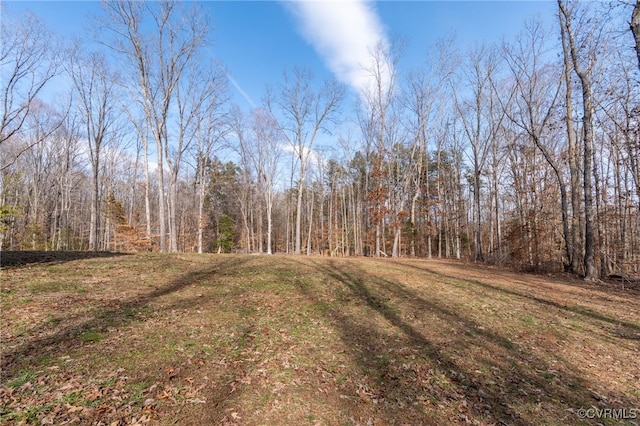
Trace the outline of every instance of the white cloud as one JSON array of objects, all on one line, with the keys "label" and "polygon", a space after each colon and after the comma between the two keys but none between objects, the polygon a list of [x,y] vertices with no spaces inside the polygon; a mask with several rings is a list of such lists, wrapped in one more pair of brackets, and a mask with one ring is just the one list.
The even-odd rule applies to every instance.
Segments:
[{"label": "white cloud", "polygon": [[[310,173],[314,167],[316,168],[325,162],[324,158],[320,152],[304,147],[303,150],[304,155],[307,166],[307,173]],[[297,166],[299,161],[298,154],[298,149],[290,144],[283,144],[279,147],[282,151],[288,154],[292,154],[290,157],[286,155],[287,161],[293,161]]]},{"label": "white cloud", "polygon": [[388,40],[382,23],[372,3],[365,0],[344,0],[338,1],[326,0],[286,1],[285,6],[292,12],[299,24],[299,29],[304,38],[311,44],[324,61],[329,69],[335,74],[337,79],[360,93],[371,87],[373,82],[370,71],[372,60],[372,51],[377,45],[388,46]]}]

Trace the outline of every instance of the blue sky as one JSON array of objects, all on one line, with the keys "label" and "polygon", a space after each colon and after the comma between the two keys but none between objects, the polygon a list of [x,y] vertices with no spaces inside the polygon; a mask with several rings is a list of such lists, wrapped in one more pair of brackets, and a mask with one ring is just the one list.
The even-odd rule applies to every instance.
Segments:
[{"label": "blue sky", "polygon": [[[377,39],[387,41],[396,36],[405,40],[406,46],[400,64],[401,72],[423,65],[428,49],[439,39],[455,32],[461,50],[473,43],[498,41],[503,37],[510,38],[520,30],[528,17],[539,16],[550,25],[554,25],[555,1],[393,1],[371,2],[367,1],[335,2],[309,0],[304,2],[248,1],[210,1],[202,3],[213,24],[211,54],[225,65],[233,82],[231,90],[234,101],[245,110],[259,104],[267,84],[276,85],[282,80],[282,72],[297,65],[311,69],[317,78],[335,77],[345,83],[353,95],[363,83],[356,70],[366,45]],[[77,36],[87,37],[91,14],[100,14],[100,4],[96,1],[4,1],[12,10],[19,13],[29,9],[57,34],[65,38]]]}]

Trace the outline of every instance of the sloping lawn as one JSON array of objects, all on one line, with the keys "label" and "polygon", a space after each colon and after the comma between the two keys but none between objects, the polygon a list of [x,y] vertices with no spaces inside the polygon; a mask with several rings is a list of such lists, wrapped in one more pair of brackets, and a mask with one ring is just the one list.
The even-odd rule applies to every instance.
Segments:
[{"label": "sloping lawn", "polygon": [[1,347],[0,424],[209,425],[419,425],[468,424],[489,425],[640,424],[640,293],[636,290],[591,286],[581,282],[517,274],[450,261],[264,256],[160,254],[105,255],[48,258],[43,262],[16,262],[0,271],[0,341]]}]

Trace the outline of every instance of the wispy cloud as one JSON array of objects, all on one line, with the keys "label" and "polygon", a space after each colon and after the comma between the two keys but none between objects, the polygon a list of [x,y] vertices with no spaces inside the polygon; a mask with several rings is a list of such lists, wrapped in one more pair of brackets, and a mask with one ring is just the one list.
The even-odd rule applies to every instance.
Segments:
[{"label": "wispy cloud", "polygon": [[[312,166],[317,166],[325,162],[324,158],[320,152],[316,150],[310,149],[308,147],[304,147],[303,151],[306,163]],[[279,147],[283,152],[293,154],[292,161],[298,161],[298,148],[289,144],[283,144]]]},{"label": "wispy cloud", "polygon": [[240,85],[231,74],[227,73],[227,77],[231,83],[234,87],[246,101],[249,105],[250,107],[255,109],[258,106],[248,94]]},{"label": "wispy cloud", "polygon": [[384,27],[376,11],[372,2],[364,0],[308,0],[283,2],[284,6],[291,11],[299,25],[299,30],[303,36],[314,48],[324,61],[329,69],[335,74],[337,79],[359,92],[371,87],[372,81],[371,73],[367,71],[371,66],[371,52],[378,45],[387,46],[388,42]]}]

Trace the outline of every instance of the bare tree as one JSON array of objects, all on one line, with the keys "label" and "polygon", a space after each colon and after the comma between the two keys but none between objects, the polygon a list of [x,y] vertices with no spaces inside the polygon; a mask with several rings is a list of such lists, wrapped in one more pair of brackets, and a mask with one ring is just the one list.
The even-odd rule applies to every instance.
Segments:
[{"label": "bare tree", "polygon": [[631,18],[630,27],[634,37],[635,41],[635,48],[637,56],[638,62],[638,66],[640,69],[640,0],[636,0],[636,3],[633,9]]},{"label": "bare tree", "polygon": [[284,138],[272,116],[262,109],[253,111],[251,119],[251,147],[250,157],[256,172],[258,189],[263,194],[267,219],[267,254],[272,254],[273,247],[273,208],[276,186],[280,171],[280,160],[282,156],[282,145]]},{"label": "bare tree", "polygon": [[[46,85],[57,75],[59,67],[59,55],[52,35],[34,15],[30,14],[19,18],[8,13],[4,2],[0,7],[2,14],[0,21],[0,101],[2,106],[0,110],[0,145],[19,133],[23,128],[29,115],[37,104],[36,99]],[[30,143],[22,146],[21,150],[13,151],[13,156],[4,160],[0,165],[0,170],[5,169],[15,162],[18,157],[42,141],[32,139]],[[49,133],[40,135],[43,139],[52,134],[63,124],[64,114],[62,114],[59,121],[49,129]]]},{"label": "bare tree", "polygon": [[[361,95],[361,103],[364,110],[360,125],[364,137],[367,141],[367,151],[373,160],[372,169],[370,175],[371,181],[368,196],[371,223],[375,233],[375,241],[374,256],[378,256],[383,253],[383,244],[384,218],[387,214],[388,188],[385,181],[388,176],[388,171],[385,166],[385,161],[390,147],[393,143],[390,139],[394,129],[389,128],[394,120],[391,116],[393,103],[396,97],[397,71],[399,56],[394,46],[381,42],[371,47],[369,63],[361,64],[369,80],[369,84],[363,88]],[[396,234],[393,240],[397,242]],[[372,153],[371,146],[375,149]]]},{"label": "bare tree", "polygon": [[78,98],[78,106],[84,125],[84,131],[87,142],[92,172],[92,189],[90,229],[89,238],[89,249],[96,251],[98,247],[100,201],[101,197],[99,176],[101,164],[101,156],[104,145],[108,142],[109,135],[116,119],[116,76],[111,71],[105,57],[97,53],[84,52],[77,44],[69,54],[68,71]]},{"label": "bare tree", "polygon": [[177,134],[173,145],[166,143],[164,149],[170,176],[169,187],[169,225],[170,249],[173,253],[178,250],[177,239],[178,182],[183,156],[194,140],[198,140],[197,127],[202,124],[198,121],[203,119],[207,120],[205,133],[207,136],[205,140],[199,140],[201,148],[210,153],[212,145],[219,139],[213,136],[220,130],[210,127],[218,125],[222,106],[227,101],[226,90],[226,74],[223,68],[215,63],[206,68],[197,63],[192,63],[181,80],[177,82],[175,92],[177,115]]},{"label": "bare tree", "polygon": [[[579,8],[577,1],[563,0],[558,0],[559,13],[561,25],[561,30],[566,38],[563,48],[568,51],[573,70],[578,77],[581,86],[582,98],[583,171],[584,207],[585,212],[584,235],[584,275],[586,281],[593,281],[598,279],[598,272],[595,262],[596,251],[594,233],[593,190],[592,177],[594,125],[593,120],[594,107],[593,92],[593,78],[592,73],[598,57],[598,49],[597,45],[601,42],[600,35],[601,28]],[[574,28],[574,23],[578,21],[578,28]]]},{"label": "bare tree", "polygon": [[[19,21],[13,16],[7,14],[6,10],[2,10],[2,17],[0,24],[1,37],[0,44],[1,95],[2,113],[0,120],[0,145],[21,130],[33,105],[34,100],[42,90],[58,72],[59,60],[51,34],[34,15],[29,14]],[[2,9],[7,7],[2,3]]]},{"label": "bare tree", "polygon": [[253,239],[251,237],[252,231],[251,220],[252,206],[256,188],[255,182],[258,178],[256,172],[252,166],[251,151],[251,127],[247,122],[245,115],[239,109],[235,109],[232,115],[232,126],[236,144],[234,148],[239,155],[241,184],[237,196],[239,202],[243,225],[242,230],[244,249],[246,253],[251,252]]},{"label": "bare tree", "polygon": [[[149,124],[145,119],[138,116],[134,106],[127,104],[122,104],[121,109],[127,116],[130,124],[135,128],[136,136],[136,165],[142,150],[144,179],[144,194],[145,216],[145,237],[151,245],[152,231],[151,226],[152,222],[151,215],[151,177],[149,167]],[[135,182],[131,189],[135,191]]]},{"label": "bare tree", "polygon": [[503,55],[509,68],[513,82],[514,97],[512,103],[503,105],[505,112],[511,121],[527,134],[530,139],[543,155],[545,159],[553,170],[558,182],[561,198],[561,208],[564,242],[566,258],[565,270],[572,270],[573,261],[572,257],[574,252],[569,223],[569,203],[563,169],[559,159],[545,143],[545,139],[552,138],[549,133],[562,85],[561,70],[551,64],[543,62],[547,36],[539,21],[528,21],[523,32],[517,38],[515,43],[503,46]]},{"label": "bare tree", "polygon": [[[59,202],[68,186],[69,178],[78,155],[78,137],[73,126],[60,126],[59,123],[64,120],[59,112],[49,105],[35,100],[26,121],[28,132],[23,132],[5,144],[10,147],[18,142],[17,149],[25,153],[15,164],[21,168],[20,172],[24,195],[21,200],[20,211],[22,218],[22,237],[21,248],[35,250],[45,250],[54,248],[59,224],[58,217],[69,203],[62,207]],[[32,148],[24,150],[25,145]]]},{"label": "bare tree", "polygon": [[226,85],[224,81],[219,79],[213,79],[212,95],[202,105],[195,120],[196,158],[196,180],[198,199],[197,247],[198,253],[204,253],[204,232],[206,228],[206,220],[207,216],[205,210],[206,191],[209,183],[209,167],[214,149],[230,130],[226,112],[221,110],[221,106],[226,100]]},{"label": "bare tree", "polygon": [[574,126],[573,113],[574,108],[573,91],[572,64],[567,35],[563,28],[563,19],[561,14],[558,14],[560,26],[561,39],[563,54],[563,81],[565,89],[565,106],[564,123],[567,134],[568,150],[568,160],[570,179],[572,213],[571,218],[571,237],[572,247],[571,260],[572,258],[571,269],[576,273],[582,268],[584,259],[582,255],[582,236],[581,193],[580,184],[581,180],[579,166],[580,163],[577,142],[576,130]]},{"label": "bare tree", "polygon": [[[194,60],[199,49],[204,45],[208,31],[208,25],[203,14],[191,9],[187,14],[183,14],[178,2],[173,0],[166,0],[156,3],[129,1],[108,1],[103,4],[108,16],[105,26],[112,36],[106,43],[117,55],[125,60],[133,77],[137,80],[136,94],[138,102],[142,105],[149,129],[156,143],[158,186],[158,202],[160,245],[161,252],[167,250],[166,208],[164,171],[165,153],[170,150],[169,127],[171,108],[175,99],[175,91],[187,68]],[[145,17],[150,17],[150,22],[144,21]]]},{"label": "bare tree", "polygon": [[[410,243],[411,256],[416,256],[417,222],[418,201],[422,198],[426,198],[427,209],[429,210],[430,199],[429,165],[430,161],[428,144],[428,140],[435,137],[437,124],[446,121],[444,116],[446,103],[444,90],[456,59],[452,54],[452,40],[446,40],[437,46],[437,56],[430,58],[431,62],[427,64],[427,69],[417,70],[410,74],[407,81],[408,87],[406,95],[406,107],[409,113],[409,118],[407,126],[414,140],[415,170],[411,172],[414,188],[413,196],[411,200],[410,219],[413,234]],[[431,218],[429,212],[427,211],[427,256],[431,258],[432,252],[431,247],[433,231],[430,222],[432,218],[435,223],[436,217]]]},{"label": "bare tree", "polygon": [[495,51],[481,45],[469,51],[467,61],[463,69],[462,83],[468,85],[470,96],[466,100],[454,85],[454,102],[459,115],[463,130],[471,147],[471,153],[470,157],[473,169],[473,188],[474,196],[473,200],[475,223],[475,260],[484,260],[482,245],[481,210],[481,178],[490,147],[496,135],[496,129],[502,120],[495,117],[497,100],[491,83],[497,70],[498,63]]},{"label": "bare tree", "polygon": [[295,232],[295,254],[301,254],[301,226],[303,193],[305,189],[305,179],[309,158],[312,152],[315,139],[320,132],[328,132],[328,124],[335,122],[344,94],[344,87],[334,81],[326,81],[317,91],[312,87],[313,79],[311,73],[307,70],[300,68],[295,68],[292,75],[284,72],[284,82],[276,98],[268,93],[266,101],[269,111],[279,124],[280,130],[294,151],[299,161],[299,174],[297,200]]},{"label": "bare tree", "polygon": [[609,52],[613,53],[606,62],[613,65],[604,72],[598,71],[598,77],[596,81],[596,134],[598,139],[599,157],[594,163],[600,170],[599,174],[602,187],[599,191],[598,201],[596,208],[600,207],[598,214],[599,229],[604,231],[600,247],[602,256],[600,264],[602,277],[613,271],[623,275],[634,273],[640,266],[640,240],[637,236],[640,222],[640,215],[635,214],[632,205],[636,205],[640,199],[640,125],[639,117],[640,111],[640,87],[637,82],[638,69],[634,60],[635,54],[620,46],[616,50],[613,38]]}]

